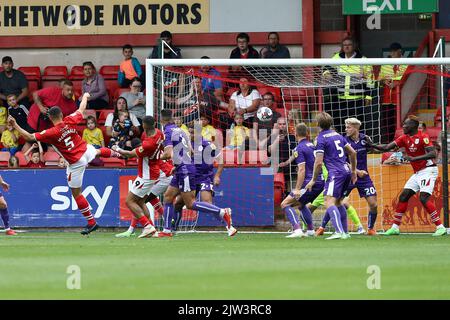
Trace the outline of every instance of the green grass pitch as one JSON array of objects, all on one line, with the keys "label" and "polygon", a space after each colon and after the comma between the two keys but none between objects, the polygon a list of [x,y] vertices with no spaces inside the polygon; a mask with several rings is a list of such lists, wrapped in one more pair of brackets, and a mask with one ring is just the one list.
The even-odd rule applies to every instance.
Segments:
[{"label": "green grass pitch", "polygon": [[[171,239],[116,239],[111,232],[98,232],[86,238],[76,233],[46,233],[28,232],[15,237],[0,236],[0,299],[450,299],[450,241],[448,237],[434,238],[429,235],[401,235],[397,237],[377,237],[353,236],[348,240],[326,241],[322,238],[286,239],[284,234],[239,234],[232,239],[223,234],[181,234]],[[80,267],[81,290],[70,290],[65,286],[69,276],[66,269],[72,264]],[[367,281],[370,276],[367,269],[371,264],[380,267],[381,289],[368,290]]]}]

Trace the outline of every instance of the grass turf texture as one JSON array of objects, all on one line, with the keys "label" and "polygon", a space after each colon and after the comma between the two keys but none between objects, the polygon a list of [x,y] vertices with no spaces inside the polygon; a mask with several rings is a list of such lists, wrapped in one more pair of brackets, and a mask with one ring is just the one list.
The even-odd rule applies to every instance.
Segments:
[{"label": "grass turf texture", "polygon": [[[446,299],[450,298],[450,239],[446,237],[435,238],[430,235],[401,235],[397,237],[377,237],[353,236],[348,240],[325,241],[323,237],[303,239],[285,239],[283,234],[239,234],[232,239],[223,234],[182,234],[170,239],[116,239],[113,233],[98,232],[88,237],[83,237],[76,233],[42,233],[30,232],[14,237],[0,236],[0,299]],[[65,283],[70,275],[66,273],[68,265],[78,265],[81,269],[81,290],[68,290]],[[381,290],[371,290],[367,289],[367,267],[375,264],[381,268]]]}]

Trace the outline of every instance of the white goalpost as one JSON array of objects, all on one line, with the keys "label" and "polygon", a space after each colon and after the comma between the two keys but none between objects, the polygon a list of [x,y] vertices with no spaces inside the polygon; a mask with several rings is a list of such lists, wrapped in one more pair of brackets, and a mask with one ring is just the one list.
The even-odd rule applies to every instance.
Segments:
[{"label": "white goalpost", "polygon": [[[235,93],[240,93],[243,77],[252,89],[258,91],[261,105],[265,103],[266,94],[272,95],[274,116],[285,120],[288,151],[284,150],[280,141],[276,149],[281,158],[283,151],[292,154],[295,145],[293,128],[302,121],[310,128],[310,137],[312,142],[319,132],[315,117],[318,112],[325,111],[333,115],[335,130],[345,135],[345,118],[356,117],[362,122],[362,131],[378,143],[384,143],[400,134],[394,131],[408,114],[425,107],[431,110],[439,109],[446,115],[444,79],[450,76],[446,71],[450,58],[444,58],[441,50],[441,57],[425,58],[398,58],[328,59],[146,59],[146,113],[158,119],[160,110],[168,108],[172,109],[180,126],[201,118],[207,118],[208,122],[215,130],[215,143],[228,149],[236,121],[226,108]],[[272,167],[275,181],[274,192],[275,202],[274,209],[276,217],[282,217],[279,208],[279,197],[283,198],[295,184],[296,178],[295,166],[290,165],[282,169],[277,165],[283,161],[270,148],[272,127],[262,132],[253,132],[252,123],[260,122],[255,114],[249,115],[244,111],[244,126],[249,126],[250,133],[244,148],[236,151],[237,157],[225,158],[225,164],[231,167],[251,164]],[[383,230],[390,223],[398,194],[403,185],[409,166],[382,166],[382,155],[374,153],[368,156],[369,173],[376,187],[378,202],[378,218],[376,229]],[[390,94],[397,96],[398,111],[386,116],[385,81],[390,79],[382,71],[383,66],[407,66],[404,78],[396,84],[400,89],[392,89]],[[411,208],[407,221],[407,232],[427,232],[427,227],[421,227],[424,215],[415,208]],[[368,205],[354,190],[349,200],[358,212],[363,224],[367,224]],[[182,226],[184,230],[192,230],[197,226],[198,214]],[[222,95],[204,89],[204,85],[220,83]],[[313,218],[316,226],[320,224],[323,211],[319,209]],[[410,94],[408,103],[401,98],[416,84],[415,92]],[[414,76],[423,76],[423,84],[414,83]],[[243,196],[241,201],[256,201]],[[350,222],[349,231],[357,227]],[[274,117],[270,125],[278,124]],[[209,67],[213,67],[216,72],[209,72]],[[439,85],[432,84],[440,78]],[[252,147],[257,151],[252,153]],[[280,191],[276,189],[280,185]]]}]

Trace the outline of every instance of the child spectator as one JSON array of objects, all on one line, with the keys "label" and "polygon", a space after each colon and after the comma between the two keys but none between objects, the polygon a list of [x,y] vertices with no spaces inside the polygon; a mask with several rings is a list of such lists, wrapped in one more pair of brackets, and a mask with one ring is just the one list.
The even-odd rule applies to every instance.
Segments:
[{"label": "child spectator", "polygon": [[[24,154],[25,159],[27,163],[26,167],[31,168],[43,168],[45,167],[44,158],[44,154],[42,146],[40,142],[38,142],[33,144],[31,148],[27,150]],[[28,157],[31,152],[31,158]]]},{"label": "child spectator", "polygon": [[177,116],[173,118],[174,120],[175,125],[180,128],[189,135],[189,131],[188,127],[184,124],[180,116]]},{"label": "child spectator", "polygon": [[4,132],[6,127],[6,120],[8,116],[7,110],[5,106],[4,107],[2,101],[0,101],[0,134]]},{"label": "child spectator", "polygon": [[213,142],[215,141],[216,132],[215,128],[211,125],[210,124],[209,118],[205,115],[201,115],[200,120],[201,120],[202,128],[202,137],[206,140]]},{"label": "child spectator", "polygon": [[8,112],[8,114],[12,116],[16,121],[19,126],[26,129],[28,128],[27,119],[29,112],[27,108],[23,105],[19,105],[17,98],[17,96],[13,94],[7,96]]},{"label": "child spectator", "polygon": [[97,127],[97,123],[95,117],[91,116],[87,116],[87,128],[84,129],[83,134],[83,138],[87,143],[92,145],[97,149],[102,148],[100,147],[105,147],[104,139],[102,131]]},{"label": "child spectator", "polygon": [[15,129],[8,123],[6,127],[7,129],[2,134],[1,139],[1,143],[2,143],[4,147],[1,151],[8,151],[13,157],[18,150],[19,146],[19,132]]},{"label": "child spectator", "polygon": [[137,58],[133,57],[133,49],[131,45],[127,44],[123,46],[123,55],[125,59],[121,62],[119,71],[118,76],[118,80],[120,87],[125,88],[129,86],[135,78],[141,78],[142,72],[141,66]]},{"label": "child spectator", "polygon": [[131,141],[134,134],[131,121],[129,119],[129,113],[126,111],[119,111],[119,117],[116,121],[113,127],[113,135],[111,139],[109,144],[109,148],[112,148],[112,146],[117,145],[122,149],[127,150],[131,150]]},{"label": "child spectator", "polygon": [[249,139],[250,135],[250,129],[244,126],[243,123],[244,120],[242,115],[236,113],[235,118],[234,117],[235,122],[230,129],[231,133],[231,138],[229,144],[226,148],[227,149],[238,149],[242,151],[245,149],[245,144],[248,139]]},{"label": "child spectator", "polygon": [[8,162],[8,168],[19,168],[19,161],[17,157],[15,156],[11,156]]},{"label": "child spectator", "polygon": [[65,159],[62,157],[60,157],[58,161],[58,167],[61,168],[65,168],[67,167],[67,163]]}]

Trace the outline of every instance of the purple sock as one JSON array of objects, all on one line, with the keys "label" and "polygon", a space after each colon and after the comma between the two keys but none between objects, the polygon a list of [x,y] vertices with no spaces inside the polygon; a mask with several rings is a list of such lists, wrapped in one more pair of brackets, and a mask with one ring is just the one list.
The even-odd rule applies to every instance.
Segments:
[{"label": "purple sock", "polygon": [[304,220],[307,225],[308,230],[312,230],[314,229],[312,215],[308,207],[307,208],[306,206],[301,209],[302,216]]},{"label": "purple sock", "polygon": [[377,209],[373,209],[375,210],[369,212],[368,219],[368,228],[370,229],[374,229],[377,217]]},{"label": "purple sock", "polygon": [[173,204],[169,203],[171,204],[164,204],[164,229],[171,230],[172,230],[172,221],[174,217],[174,208]]},{"label": "purple sock", "polygon": [[338,209],[340,213],[342,226],[345,233],[349,232],[348,231],[348,227],[347,216],[346,207],[343,205],[342,205],[338,207]]},{"label": "purple sock", "polygon": [[9,224],[9,218],[8,209],[6,208],[2,209],[0,209],[0,214],[4,224],[4,228],[7,229],[10,227]]},{"label": "purple sock", "polygon": [[211,214],[213,214],[216,218],[221,219],[221,215],[220,214],[221,208],[218,207],[212,204],[205,202],[195,201],[193,204],[193,210],[194,210]]},{"label": "purple sock", "polygon": [[324,229],[330,220],[330,216],[328,210],[327,210],[324,215],[321,225],[322,229],[323,227]]},{"label": "purple sock", "polygon": [[174,227],[175,232],[178,228],[182,219],[182,208],[180,211],[174,210],[175,211],[174,214],[174,218],[173,218],[175,222]]},{"label": "purple sock", "polygon": [[288,206],[283,209],[284,213],[285,211],[286,216],[289,220],[292,225],[294,230],[296,230],[300,228],[299,221],[295,209],[290,206]]},{"label": "purple sock", "polygon": [[335,206],[330,206],[327,210],[328,214],[329,212],[330,219],[332,223],[334,228],[335,228],[335,232],[339,233],[343,233],[344,231],[342,226],[340,214],[339,209]]}]

